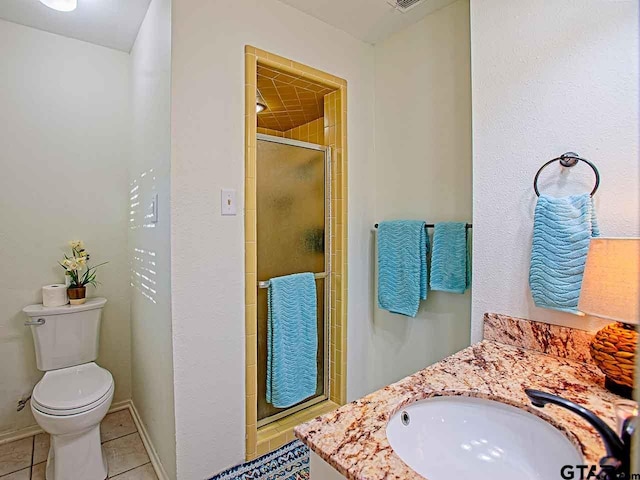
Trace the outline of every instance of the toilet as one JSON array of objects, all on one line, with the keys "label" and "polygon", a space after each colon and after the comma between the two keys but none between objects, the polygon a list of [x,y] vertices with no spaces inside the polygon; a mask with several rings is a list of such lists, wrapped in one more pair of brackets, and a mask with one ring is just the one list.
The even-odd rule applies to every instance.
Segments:
[{"label": "toilet", "polygon": [[36,385],[31,396],[31,410],[37,422],[44,431],[50,434],[50,446],[46,469],[46,480],[104,480],[108,474],[107,462],[102,450],[100,439],[100,423],[108,411],[113,398],[114,382],[111,373],[95,363],[98,351],[101,315],[107,299],[94,297],[81,305],[68,305],[57,307],[45,307],[40,304],[23,308],[29,319],[25,324],[30,326],[34,339],[37,368],[46,373]]}]

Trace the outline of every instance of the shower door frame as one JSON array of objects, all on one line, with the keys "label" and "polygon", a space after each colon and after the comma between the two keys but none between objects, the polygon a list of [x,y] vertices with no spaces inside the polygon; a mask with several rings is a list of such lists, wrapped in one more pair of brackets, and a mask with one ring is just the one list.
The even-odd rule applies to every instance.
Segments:
[{"label": "shower door frame", "polygon": [[[257,133],[255,141],[264,141],[324,152],[324,202],[325,206],[324,215],[325,220],[324,253],[325,267],[323,272],[312,272],[316,274],[321,273],[325,277],[320,277],[324,282],[324,306],[323,311],[324,315],[323,322],[324,335],[323,376],[323,390],[322,394],[300,404],[295,405],[275,414],[257,421],[257,427],[259,428],[309,407],[330,399],[330,384],[329,380],[330,360],[331,290],[331,256],[332,252],[331,231],[331,161],[331,147],[280,137]],[[262,288],[261,283],[266,280],[257,279],[256,289]],[[259,172],[256,164],[256,179]],[[260,160],[256,156],[256,161]]]},{"label": "shower door frame", "polygon": [[[245,458],[250,461],[295,439],[292,427],[347,403],[347,387],[348,273],[348,235],[349,175],[347,118],[348,87],[347,80],[327,72],[251,45],[244,45],[245,84],[244,89],[244,254],[245,273],[244,277],[245,399]],[[331,91],[324,96],[324,130],[321,144],[331,147],[332,162],[331,169],[331,228],[333,235],[331,239],[331,293],[329,366],[329,399],[267,426],[257,428],[257,309],[256,200],[256,138],[258,131],[257,94],[258,66],[281,72],[324,87]]]}]

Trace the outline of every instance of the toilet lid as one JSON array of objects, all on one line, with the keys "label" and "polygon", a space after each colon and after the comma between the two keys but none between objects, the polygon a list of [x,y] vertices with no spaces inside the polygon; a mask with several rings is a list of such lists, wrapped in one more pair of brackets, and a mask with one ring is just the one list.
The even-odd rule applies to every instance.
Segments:
[{"label": "toilet lid", "polygon": [[46,372],[41,381],[35,386],[32,397],[35,403],[43,407],[47,410],[58,411],[62,414],[66,411],[79,409],[97,402],[107,395],[113,386],[113,379],[110,372],[92,362],[85,364]]}]

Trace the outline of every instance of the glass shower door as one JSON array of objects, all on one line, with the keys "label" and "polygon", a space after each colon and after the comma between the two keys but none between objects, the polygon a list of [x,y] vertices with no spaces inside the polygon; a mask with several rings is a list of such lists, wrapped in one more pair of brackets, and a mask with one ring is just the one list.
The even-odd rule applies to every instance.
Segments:
[{"label": "glass shower door", "polygon": [[310,271],[316,275],[318,322],[317,388],[314,395],[287,409],[279,409],[266,402],[267,348],[267,289],[258,287],[257,309],[258,357],[258,426],[263,425],[325,399],[328,395],[327,328],[329,265],[328,239],[329,153],[325,147],[267,135],[258,135],[257,148],[257,272],[259,281],[266,281],[274,277]]}]

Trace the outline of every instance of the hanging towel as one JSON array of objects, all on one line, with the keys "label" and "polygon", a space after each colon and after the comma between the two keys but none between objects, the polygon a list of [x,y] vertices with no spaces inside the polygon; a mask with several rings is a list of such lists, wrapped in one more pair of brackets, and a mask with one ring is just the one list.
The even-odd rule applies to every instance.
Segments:
[{"label": "hanging towel", "polygon": [[415,317],[419,308],[420,300],[427,299],[427,254],[429,246],[429,242],[425,227],[425,222],[404,220],[396,221],[380,222],[378,230],[378,302],[379,308],[408,316]]},{"label": "hanging towel", "polygon": [[443,222],[435,224],[434,230],[433,249],[431,264],[430,286],[432,290],[463,294],[470,284],[470,273],[466,223],[458,222]]},{"label": "hanging towel", "polygon": [[270,279],[268,294],[266,401],[278,408],[284,408],[294,405],[315,394],[317,381],[317,350],[318,346],[316,285],[313,273],[301,273]]},{"label": "hanging towel", "polygon": [[539,197],[535,208],[533,240],[529,279],[530,288],[536,306],[574,313],[579,313],[577,309],[587,252],[591,238],[599,236],[599,231],[592,199],[588,193],[560,198],[556,198],[543,195]]}]

